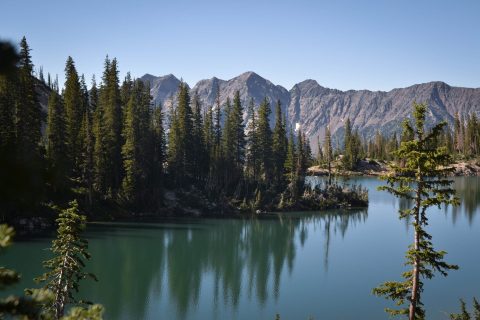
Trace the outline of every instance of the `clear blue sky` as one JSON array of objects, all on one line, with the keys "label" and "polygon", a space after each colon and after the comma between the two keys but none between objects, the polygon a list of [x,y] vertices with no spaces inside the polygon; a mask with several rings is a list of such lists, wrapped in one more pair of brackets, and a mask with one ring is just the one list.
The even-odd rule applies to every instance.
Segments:
[{"label": "clear blue sky", "polygon": [[138,78],[145,73],[160,75],[171,73],[193,85],[199,80],[214,76],[229,79],[245,71],[254,71],[273,82],[289,89],[296,83],[308,78],[316,79],[321,85],[344,90],[355,89],[388,90],[417,83],[439,80],[458,86],[480,87],[480,1],[406,0],[363,1],[357,0],[301,1],[223,0],[201,1],[141,1],[106,1],[0,0],[0,38],[18,41],[25,34],[32,49],[34,63],[53,74],[58,74],[62,83],[64,64],[68,55],[73,56],[79,71],[89,78],[95,73],[99,80],[106,54],[118,59],[122,78],[127,70]]}]

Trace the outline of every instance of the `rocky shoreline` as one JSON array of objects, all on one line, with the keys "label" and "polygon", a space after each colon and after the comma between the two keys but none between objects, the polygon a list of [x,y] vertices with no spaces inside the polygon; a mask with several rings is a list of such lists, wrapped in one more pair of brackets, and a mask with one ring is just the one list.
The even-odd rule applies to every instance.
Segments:
[{"label": "rocky shoreline", "polygon": [[[351,171],[335,168],[332,169],[332,174],[339,176],[379,176],[387,174],[389,171],[389,161],[382,161],[367,159],[364,160],[360,160],[355,170]],[[451,166],[454,170],[450,176],[480,176],[480,164],[475,160],[471,160],[469,161],[464,161],[453,164]],[[307,174],[315,176],[328,176],[328,169],[318,166],[313,166],[307,169]]]}]

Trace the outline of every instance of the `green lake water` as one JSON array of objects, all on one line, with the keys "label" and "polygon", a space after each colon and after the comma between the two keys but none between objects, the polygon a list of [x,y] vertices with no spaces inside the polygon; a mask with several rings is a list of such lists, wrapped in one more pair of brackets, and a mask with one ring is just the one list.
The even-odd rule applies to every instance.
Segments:
[{"label": "green lake water", "polygon": [[[105,319],[273,319],[278,312],[282,319],[389,319],[382,309],[394,304],[371,294],[372,288],[385,280],[399,280],[403,267],[405,250],[412,239],[412,233],[406,222],[398,219],[397,208],[409,205],[375,188],[383,183],[375,178],[358,178],[348,182],[360,183],[369,189],[370,205],[366,210],[333,210],[318,212],[280,214],[258,219],[189,219],[167,220],[157,223],[124,223],[90,224],[85,235],[89,241],[93,259],[88,264],[88,270],[96,274],[100,282],[83,281],[79,297],[103,304],[106,309]],[[455,178],[455,186],[462,203],[460,207],[429,210],[430,224],[427,229],[432,235],[435,248],[447,251],[446,261],[460,265],[460,271],[452,271],[447,278],[440,276],[426,282],[423,297],[429,319],[448,319],[447,313],[459,310],[458,299],[463,297],[470,303],[472,296],[480,297],[480,177]],[[16,289],[34,286],[32,278],[42,273],[41,261],[47,258],[51,238],[39,238],[19,241],[2,256],[2,264],[22,272],[23,281]]]}]

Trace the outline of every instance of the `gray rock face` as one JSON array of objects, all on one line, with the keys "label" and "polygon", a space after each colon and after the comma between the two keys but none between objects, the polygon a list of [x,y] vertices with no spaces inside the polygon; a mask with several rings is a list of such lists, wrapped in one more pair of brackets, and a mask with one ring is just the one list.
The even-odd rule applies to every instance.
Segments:
[{"label": "gray rock face", "polygon": [[[286,112],[288,125],[292,128],[300,126],[310,139],[315,150],[317,138],[323,139],[326,126],[329,124],[335,141],[342,141],[345,119],[350,118],[354,129],[358,129],[359,133],[368,139],[372,137],[378,129],[382,134],[392,134],[401,131],[401,122],[406,118],[411,117],[411,107],[414,101],[428,103],[429,111],[427,118],[427,127],[446,119],[451,127],[455,113],[463,115],[473,112],[480,113],[480,88],[471,88],[453,87],[441,82],[430,82],[392,90],[387,92],[381,91],[355,90],[343,91],[322,87],[314,80],[306,80],[297,84],[289,91],[282,87],[274,84],[253,72],[247,72],[229,80],[214,78],[199,81],[191,90],[192,94],[197,92],[204,108],[215,104],[217,83],[220,89],[220,101],[223,107],[228,97],[233,98],[235,91],[239,90],[241,101],[245,108],[252,97],[257,107],[266,96],[271,103],[273,120],[276,101],[280,100],[284,112]],[[180,81],[172,75],[161,77],[155,77],[147,74],[140,79],[152,83],[152,95],[156,103],[168,104],[168,100],[175,95]]]},{"label": "gray rock face", "polygon": [[192,89],[192,94],[197,92],[203,107],[214,106],[217,93],[217,85],[220,90],[220,102],[223,107],[229,97],[233,102],[234,93],[238,90],[240,94],[240,99],[245,110],[244,119],[246,116],[246,109],[252,98],[257,109],[265,97],[269,100],[272,111],[271,121],[273,121],[275,107],[278,100],[280,101],[282,107],[282,111],[285,112],[290,100],[289,92],[283,87],[275,85],[257,74],[253,72],[246,72],[238,76],[227,81],[215,78],[199,81]]},{"label": "gray rock face", "polygon": [[164,105],[167,101],[171,100],[176,101],[176,95],[180,82],[181,81],[171,74],[164,76],[158,77],[148,74],[146,74],[139,79],[150,84],[151,92],[153,99],[153,103],[156,105],[160,104]]},{"label": "gray rock face", "polygon": [[429,107],[429,112],[427,116],[427,126],[431,126],[441,121],[445,120],[453,127],[453,117],[457,111],[461,116],[473,112],[480,113],[480,88],[475,89],[467,88],[452,87],[442,82],[433,82],[415,85],[405,88],[392,90],[388,92],[360,90],[341,91],[324,88],[312,80],[307,80],[294,86],[291,91],[291,102],[289,108],[290,121],[300,123],[310,139],[323,138],[325,129],[329,123],[334,136],[338,139],[342,138],[345,119],[350,118],[353,128],[358,130],[361,135],[368,139],[374,135],[377,130],[386,135],[401,131],[401,122],[406,118],[411,117],[412,102],[426,103]]}]

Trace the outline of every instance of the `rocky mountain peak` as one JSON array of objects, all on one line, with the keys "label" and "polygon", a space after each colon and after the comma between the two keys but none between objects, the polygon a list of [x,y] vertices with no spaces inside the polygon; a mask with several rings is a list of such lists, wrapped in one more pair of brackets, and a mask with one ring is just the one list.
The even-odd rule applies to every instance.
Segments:
[{"label": "rocky mountain peak", "polygon": [[[350,118],[353,128],[358,130],[361,135],[368,139],[374,136],[377,130],[384,134],[392,134],[401,130],[401,122],[406,118],[411,117],[411,107],[414,101],[427,103],[429,107],[429,112],[427,116],[427,125],[432,125],[446,119],[452,125],[454,113],[465,114],[473,112],[480,113],[480,88],[468,88],[454,87],[440,81],[436,81],[385,91],[353,90],[344,91],[322,87],[316,80],[308,79],[294,85],[290,91],[281,86],[276,85],[251,70],[229,80],[224,80],[214,77],[208,79],[200,80],[191,90],[192,94],[196,91],[204,108],[214,105],[217,93],[217,85],[220,89],[220,104],[224,105],[228,97],[232,99],[236,91],[239,91],[241,101],[245,109],[253,97],[256,107],[266,98],[270,101],[273,112],[278,99],[281,103],[283,110],[286,114],[289,128],[296,128],[298,124],[310,139],[315,150],[317,138],[323,139],[326,126],[330,126],[335,142],[340,143],[343,138],[343,130],[346,119]],[[147,74],[140,79],[152,83],[152,95],[156,103],[164,103],[176,95],[180,80],[173,75],[158,77]],[[273,125],[274,111],[271,120]]]}]

